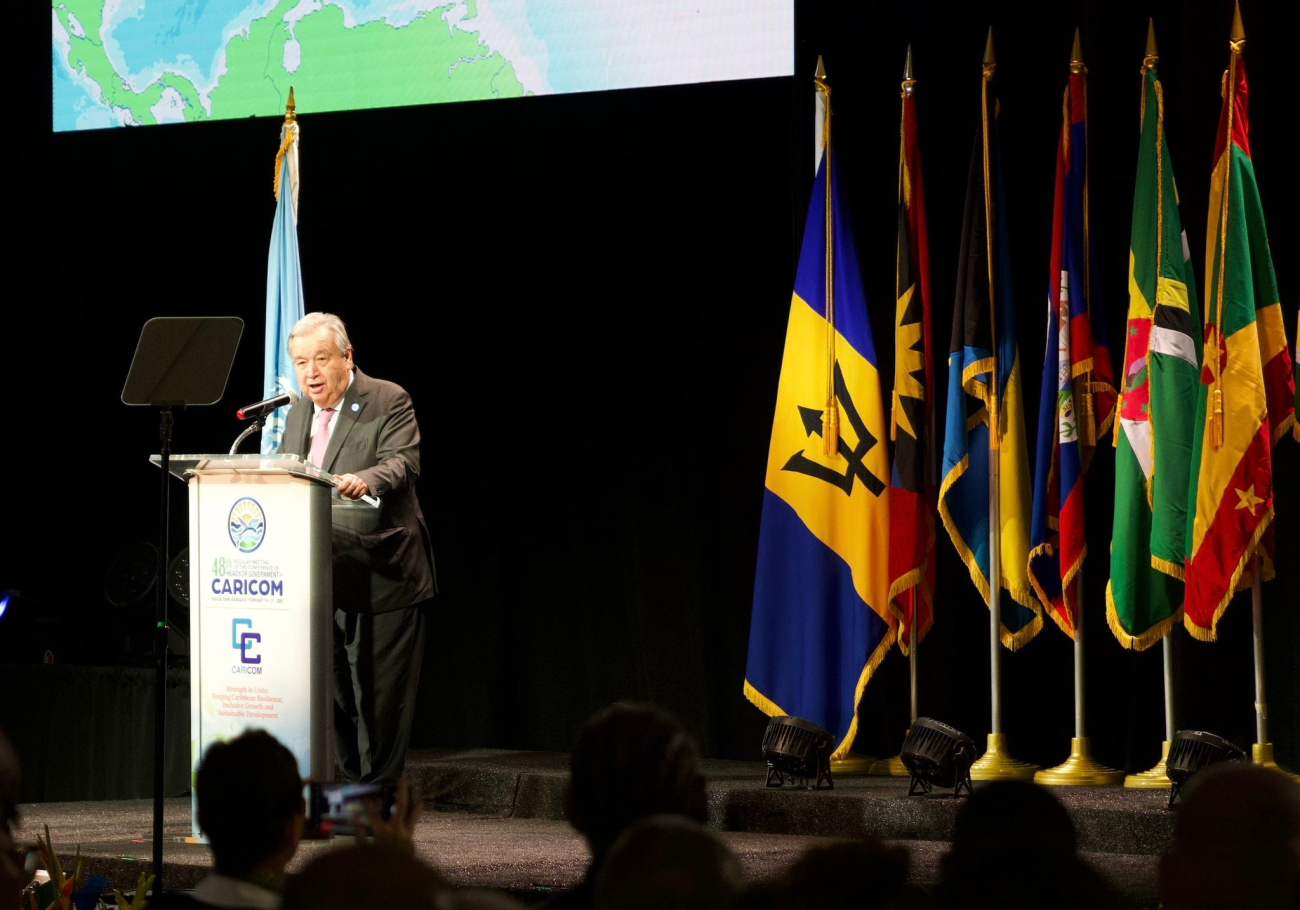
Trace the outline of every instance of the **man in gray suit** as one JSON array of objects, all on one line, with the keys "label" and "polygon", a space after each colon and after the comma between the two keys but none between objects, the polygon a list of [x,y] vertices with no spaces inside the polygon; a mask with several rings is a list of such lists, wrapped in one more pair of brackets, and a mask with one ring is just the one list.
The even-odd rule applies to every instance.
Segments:
[{"label": "man in gray suit", "polygon": [[420,465],[420,434],[409,394],[397,384],[369,377],[356,368],[344,323],[331,313],[309,313],[291,329],[287,345],[303,395],[289,410],[279,452],[300,455],[339,478],[338,494],[353,501],[367,494],[381,499],[381,509],[335,509],[333,533],[334,668],[335,686],[334,728],[339,761],[348,781],[395,782],[401,775],[410,734],[425,637],[425,608],[436,592],[433,556],[427,529],[415,491]]}]

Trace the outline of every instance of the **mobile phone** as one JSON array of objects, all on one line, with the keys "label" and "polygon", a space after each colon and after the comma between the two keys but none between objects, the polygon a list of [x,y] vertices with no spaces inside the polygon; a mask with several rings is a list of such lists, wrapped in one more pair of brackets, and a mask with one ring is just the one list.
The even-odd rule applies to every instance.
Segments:
[{"label": "mobile phone", "polygon": [[367,819],[367,807],[373,808],[384,821],[389,820],[395,807],[396,785],[372,783],[309,782],[305,784],[306,820],[303,837],[319,838],[337,835],[351,836],[368,835],[371,831]]}]

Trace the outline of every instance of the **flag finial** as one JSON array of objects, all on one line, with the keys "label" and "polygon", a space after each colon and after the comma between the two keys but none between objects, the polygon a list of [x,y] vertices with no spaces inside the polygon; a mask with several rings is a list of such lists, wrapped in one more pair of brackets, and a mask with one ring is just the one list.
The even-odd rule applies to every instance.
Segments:
[{"label": "flag finial", "polygon": [[293,87],[291,84],[289,91],[285,114],[285,123],[291,123],[296,121],[296,107]]},{"label": "flag finial", "polygon": [[983,59],[983,63],[986,68],[995,67],[997,62],[994,49],[993,34],[993,30],[991,26],[989,27]]},{"label": "flag finial", "polygon": [[910,42],[907,47],[903,79],[910,81],[914,79],[913,73],[912,50]]},{"label": "flag finial", "polygon": [[1239,54],[1242,50],[1246,37],[1240,13],[1240,5],[1238,1],[1234,5],[1234,13],[1230,38],[1230,46],[1233,51]]},{"label": "flag finial", "polygon": [[1143,70],[1148,71],[1155,68],[1158,61],[1158,52],[1154,29],[1154,24],[1153,19],[1149,18],[1147,39],[1145,53],[1143,61]]},{"label": "flag finial", "polygon": [[823,82],[826,78],[826,73],[823,62],[823,58],[820,54],[817,60],[817,64],[815,72],[815,79]]},{"label": "flag finial", "polygon": [[1076,26],[1074,35],[1070,61],[1070,71],[1075,74],[1084,73],[1085,69],[1081,46],[1080,31]]}]

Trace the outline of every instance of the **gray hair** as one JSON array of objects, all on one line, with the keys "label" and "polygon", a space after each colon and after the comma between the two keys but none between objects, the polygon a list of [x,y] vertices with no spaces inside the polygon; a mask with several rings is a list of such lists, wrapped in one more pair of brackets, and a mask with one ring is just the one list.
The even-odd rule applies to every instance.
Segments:
[{"label": "gray hair", "polygon": [[296,336],[314,334],[319,328],[327,328],[332,334],[339,355],[345,355],[351,346],[345,325],[339,317],[331,313],[321,312],[312,312],[307,314],[295,323],[288,336],[286,344],[288,348]]}]

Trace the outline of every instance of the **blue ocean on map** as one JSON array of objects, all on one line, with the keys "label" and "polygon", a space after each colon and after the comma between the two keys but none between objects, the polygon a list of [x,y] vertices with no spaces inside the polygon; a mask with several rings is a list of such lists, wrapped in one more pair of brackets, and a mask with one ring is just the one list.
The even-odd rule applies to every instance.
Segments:
[{"label": "blue ocean on map", "polygon": [[217,51],[223,46],[223,30],[232,23],[245,23],[274,5],[274,0],[259,0],[251,3],[247,0],[183,0],[179,3],[140,3],[134,6],[125,6],[112,24],[112,37],[120,48],[127,71],[134,74],[149,70],[159,63],[172,63],[183,57],[189,57],[206,80],[211,80]]},{"label": "blue ocean on map", "polygon": [[118,122],[109,111],[92,100],[83,88],[72,80],[65,62],[60,59],[60,53],[57,47],[52,52],[53,83],[52,88],[52,128],[56,131],[67,131],[81,129],[95,129],[117,126]]}]

